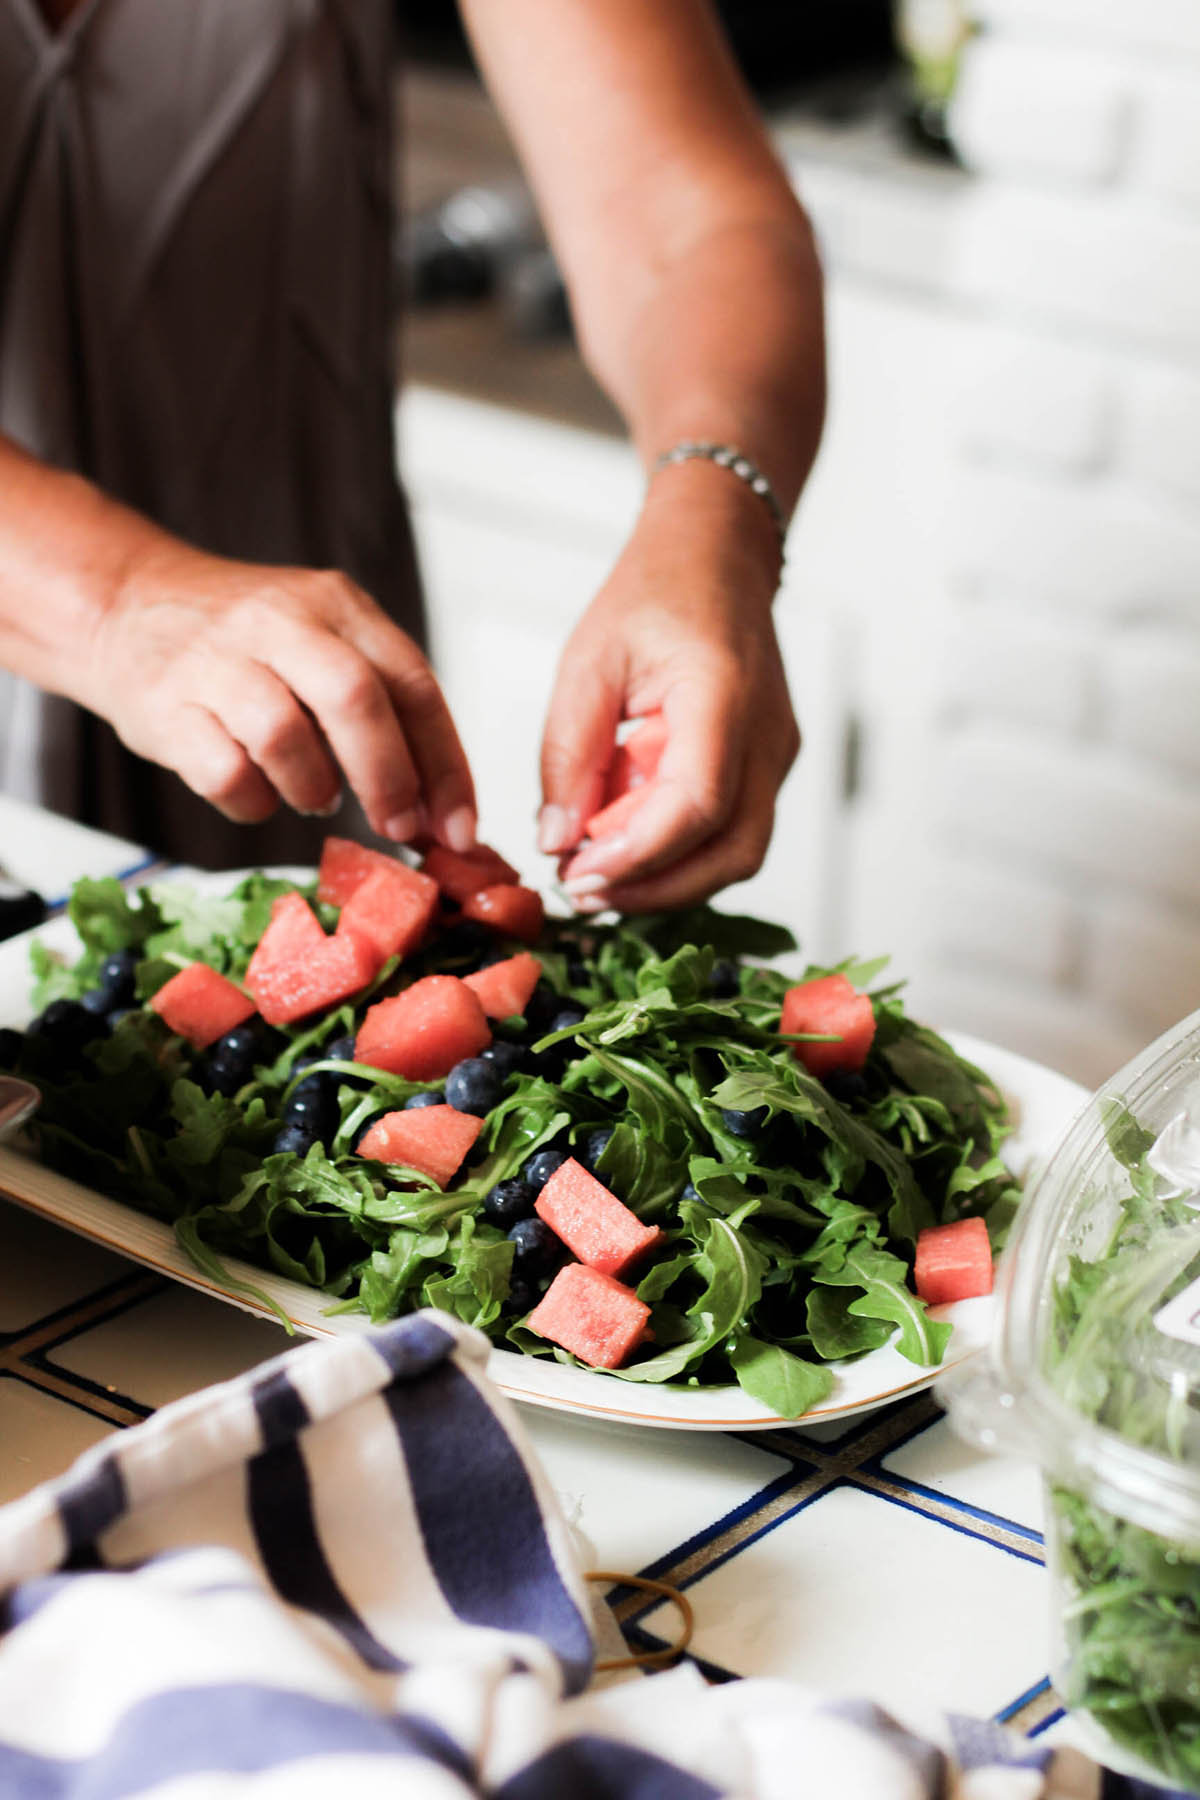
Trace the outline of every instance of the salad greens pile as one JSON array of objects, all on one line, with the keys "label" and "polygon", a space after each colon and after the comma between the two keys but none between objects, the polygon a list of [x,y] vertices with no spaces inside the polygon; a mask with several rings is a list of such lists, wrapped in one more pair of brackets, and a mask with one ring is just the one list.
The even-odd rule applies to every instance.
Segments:
[{"label": "salad greens pile", "polygon": [[[62,1067],[33,1033],[24,1039],[18,1065],[45,1093],[35,1132],[41,1157],[62,1172],[172,1223],[182,1246],[212,1274],[232,1255],[327,1291],[332,1305],[382,1320],[424,1304],[446,1309],[512,1348],[574,1360],[525,1328],[508,1304],[514,1245],[481,1209],[484,1196],[542,1147],[576,1148],[602,1126],[614,1128],[595,1172],[643,1221],[663,1227],[665,1239],[641,1271],[636,1291],[651,1307],[652,1343],[614,1377],[631,1382],[738,1383],[765,1405],[793,1417],[821,1401],[833,1385],[828,1363],[894,1341],[903,1355],[925,1366],[941,1360],[950,1326],[930,1318],[910,1286],[914,1241],[923,1226],[981,1214],[998,1243],[1014,1213],[1018,1190],[997,1152],[1007,1130],[1004,1103],[987,1079],[932,1031],[907,1018],[896,986],[875,988],[876,1038],[861,1081],[825,1084],[804,1070],[779,1032],[780,1006],[792,977],[759,961],[795,948],[783,928],[703,908],[600,925],[583,919],[549,920],[537,951],[551,995],[585,1010],[569,1031],[514,1018],[496,1029],[528,1049],[449,1192],[417,1172],[364,1160],[349,1149],[363,1122],[427,1086],[348,1061],[321,1060],[321,1047],[356,1027],[367,1004],[430,972],[465,974],[480,964],[478,929],[452,925],[426,950],[383,968],[369,992],[298,1027],[264,1034],[262,1061],[232,1098],[203,1088],[199,1055],[140,1004]],[[112,950],[135,949],[140,999],[197,957],[238,979],[268,921],[272,900],[297,885],[258,874],[220,898],[165,886],[128,896],[114,880],[79,882],[68,909],[85,949],[73,968],[34,945],[35,1004],[85,995]],[[301,1156],[271,1151],[287,1098],[303,1073],[336,1076],[340,1121],[333,1139]],[[846,962],[839,967],[860,988],[876,980],[883,965]],[[737,1135],[725,1114],[756,1115],[754,1136]],[[300,886],[327,926],[337,917]]]},{"label": "salad greens pile", "polygon": [[[1053,1325],[1046,1347],[1048,1377],[1076,1410],[1134,1444],[1193,1465],[1200,1464],[1200,1350],[1164,1338],[1153,1321],[1159,1307],[1200,1277],[1200,1216],[1187,1198],[1164,1198],[1146,1157],[1156,1141],[1123,1107],[1113,1105],[1107,1119],[1108,1146],[1129,1177],[1105,1241],[1086,1258],[1072,1255],[1055,1296]],[[1184,1546],[1120,1516],[1059,1482],[1051,1487],[1052,1537],[1062,1586],[1068,1701],[1090,1712],[1114,1739],[1172,1778],[1200,1790],[1200,1541]]]}]

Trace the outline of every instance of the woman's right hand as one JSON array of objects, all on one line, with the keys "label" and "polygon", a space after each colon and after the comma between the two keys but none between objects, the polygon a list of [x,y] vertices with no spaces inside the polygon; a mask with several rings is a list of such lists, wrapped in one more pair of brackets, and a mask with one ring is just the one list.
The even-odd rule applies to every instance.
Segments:
[{"label": "woman's right hand", "polygon": [[341,573],[246,564],[211,556],[156,532],[136,546],[96,616],[87,669],[73,696],[107,719],[130,750],[176,771],[190,787],[234,821],[260,822],[282,802],[302,813],[324,815],[335,810],[344,779],[357,796],[374,831],[401,843],[429,833],[454,849],[469,849],[475,841],[475,800],[470,770],[440,688],[419,647],[359,588]]}]

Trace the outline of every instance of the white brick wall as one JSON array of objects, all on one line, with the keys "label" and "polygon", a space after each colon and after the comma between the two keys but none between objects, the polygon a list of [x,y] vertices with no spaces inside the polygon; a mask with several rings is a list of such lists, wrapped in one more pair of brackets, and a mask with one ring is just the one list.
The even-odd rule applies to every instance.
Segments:
[{"label": "white brick wall", "polygon": [[926,836],[918,873],[925,928],[913,971],[913,999],[947,1023],[1007,1042],[1095,1082],[1200,1001],[1200,0],[974,0],[982,29],[968,46],[951,125],[975,182],[960,211],[947,292],[959,344],[946,427],[956,465],[944,502],[946,537],[936,696],[926,736],[928,778],[919,791]]}]

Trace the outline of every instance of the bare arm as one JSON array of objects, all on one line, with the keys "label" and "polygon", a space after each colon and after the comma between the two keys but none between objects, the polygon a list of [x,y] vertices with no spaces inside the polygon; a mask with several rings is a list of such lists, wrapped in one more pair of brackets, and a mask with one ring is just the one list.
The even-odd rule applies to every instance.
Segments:
[{"label": "bare arm", "polygon": [[[704,0],[462,0],[481,63],[526,162],[566,277],[584,353],[621,409],[645,462],[684,437],[737,443],[763,470],[790,511],[814,457],[824,410],[823,339],[819,270],[809,226],[759,126]],[[725,471],[693,461],[656,475],[631,542],[566,649],[548,721],[543,757],[543,848],[570,851],[598,794],[617,718],[662,706],[670,737],[658,789],[620,839],[585,849],[566,864],[567,880],[588,879],[588,906],[614,901],[627,907],[682,902],[752,872],[766,851],[776,793],[799,745],[769,612],[779,566],[776,535],[762,502]]]},{"label": "bare arm", "polygon": [[345,775],[377,831],[403,842],[428,829],[461,849],[474,840],[474,801],[469,772],[441,694],[420,651],[353,582],[335,573],[240,563],[194,550],[80,478],[49,469],[0,436],[0,664],[108,718],[129,748],[170,768],[232,819],[250,823],[269,816],[281,799],[302,812],[323,813],[334,805]]}]

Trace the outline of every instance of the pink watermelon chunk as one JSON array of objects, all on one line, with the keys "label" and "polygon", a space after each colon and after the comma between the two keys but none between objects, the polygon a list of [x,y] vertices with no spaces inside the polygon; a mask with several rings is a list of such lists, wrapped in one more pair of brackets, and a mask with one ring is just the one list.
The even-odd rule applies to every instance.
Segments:
[{"label": "pink watermelon chunk", "polygon": [[358,1145],[357,1154],[362,1157],[391,1164],[402,1164],[428,1175],[444,1190],[458,1170],[483,1127],[483,1119],[463,1113],[447,1104],[418,1109],[394,1111],[377,1120]]},{"label": "pink watermelon chunk", "polygon": [[624,745],[619,745],[615,749],[606,773],[604,792],[605,806],[645,784],[647,777],[635,764]]},{"label": "pink watermelon chunk", "polygon": [[397,858],[347,839],[331,836],[324,840],[318,873],[317,897],[319,901],[340,907],[344,906],[369,876],[380,871],[407,870],[407,866]]},{"label": "pink watermelon chunk", "polygon": [[476,1055],[491,1043],[492,1033],[479,998],[461,979],[445,975],[424,977],[396,996],[378,1002],[368,1010],[356,1038],[355,1060],[414,1081],[431,1081],[444,1077],[459,1060]]},{"label": "pink watermelon chunk", "polygon": [[311,908],[299,893],[289,893],[275,900],[272,906],[270,921],[251,958],[246,974],[246,985],[253,991],[260,977],[318,952],[326,941],[324,931]]},{"label": "pink watermelon chunk", "polygon": [[540,897],[535,891],[520,885],[506,883],[488,886],[468,896],[462,904],[463,917],[485,923],[502,935],[517,937],[527,942],[535,942],[540,935],[544,921],[544,908]]},{"label": "pink watermelon chunk", "polygon": [[435,880],[443,894],[460,903],[479,890],[497,884],[519,882],[519,874],[499,853],[487,846],[479,845],[468,854],[460,854],[436,844],[424,855],[422,870]]},{"label": "pink watermelon chunk", "polygon": [[394,861],[389,866],[374,870],[358,885],[343,906],[335,935],[355,934],[362,938],[374,953],[379,965],[393,955],[406,956],[422,942],[438,905],[438,888],[431,878]]},{"label": "pink watermelon chunk", "polygon": [[652,779],[656,773],[667,743],[667,724],[660,710],[646,715],[638,726],[626,739],[623,747],[633,768],[647,780]]},{"label": "pink watermelon chunk", "polygon": [[203,962],[194,962],[170,979],[152,996],[149,1003],[171,1030],[189,1041],[198,1049],[206,1047],[249,1018],[256,1010],[255,1003],[234,983]]},{"label": "pink watermelon chunk", "polygon": [[934,1305],[992,1293],[994,1272],[992,1253],[986,1226],[982,1219],[975,1217],[924,1229],[917,1236],[914,1277],[917,1295],[929,1304]]},{"label": "pink watermelon chunk", "polygon": [[838,1042],[793,1044],[793,1054],[813,1075],[822,1076],[835,1071],[856,1071],[862,1068],[875,1036],[875,1019],[870,997],[857,991],[842,973],[806,981],[788,990],[783,1001],[780,1029],[783,1033],[808,1032],[837,1034]]},{"label": "pink watermelon chunk", "polygon": [[344,1000],[364,987],[378,970],[379,956],[362,938],[352,935],[327,937],[308,904],[297,894],[288,894],[275,902],[270,922],[251,959],[244,981],[265,1020],[272,1025],[289,1023]]},{"label": "pink watermelon chunk", "polygon": [[564,1265],[526,1321],[528,1327],[595,1368],[618,1368],[645,1336],[650,1309],[630,1288],[596,1269],[578,1262]]},{"label": "pink watermelon chunk", "polygon": [[585,1265],[608,1275],[618,1276],[656,1244],[663,1235],[659,1228],[645,1226],[630,1209],[573,1157],[562,1164],[543,1187],[534,1205],[537,1213]]},{"label": "pink watermelon chunk", "polygon": [[486,1015],[492,1019],[502,1019],[523,1013],[542,973],[542,966],[538,959],[528,952],[520,952],[514,956],[463,977],[464,984],[476,994]]},{"label": "pink watermelon chunk", "polygon": [[588,838],[597,840],[614,835],[625,828],[646,797],[647,785],[643,784],[622,794],[586,820],[585,831]]}]

